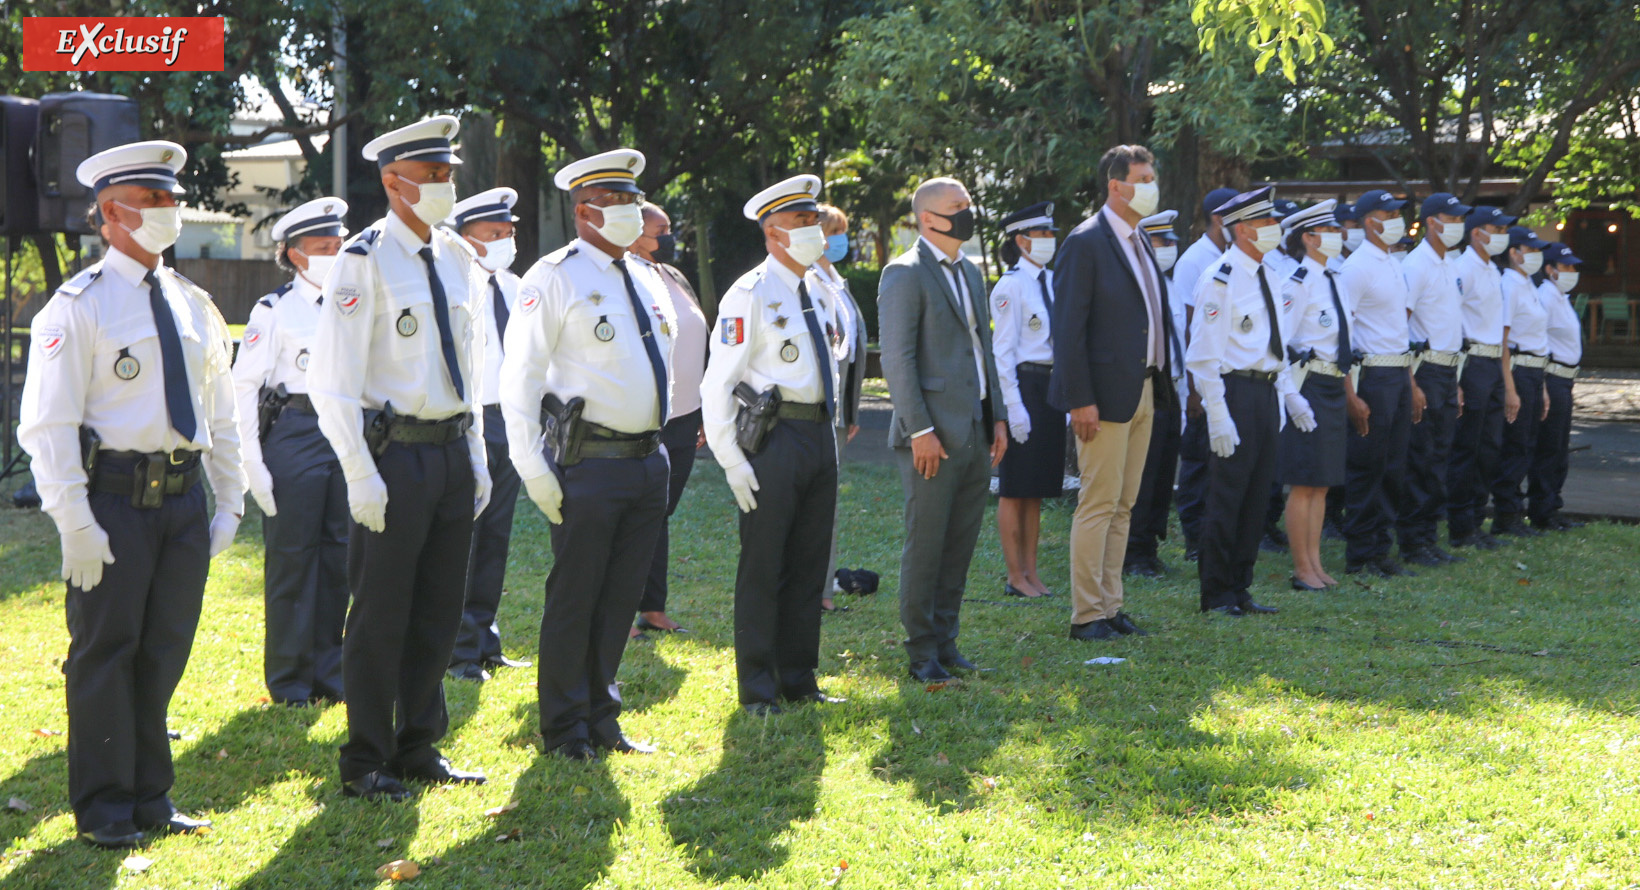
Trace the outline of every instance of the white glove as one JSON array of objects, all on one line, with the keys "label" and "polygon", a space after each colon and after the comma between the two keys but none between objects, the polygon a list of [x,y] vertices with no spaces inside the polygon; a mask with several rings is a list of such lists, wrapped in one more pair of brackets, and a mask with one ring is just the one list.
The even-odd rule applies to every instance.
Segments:
[{"label": "white glove", "polygon": [[115,560],[110,548],[107,533],[94,522],[86,528],[61,533],[62,566],[61,570],[62,576],[72,586],[85,590],[89,590],[99,585],[104,573],[104,566],[113,564]]},{"label": "white glove", "polygon": [[229,547],[233,542],[241,519],[230,512],[217,512],[210,523],[209,540],[209,554],[212,559]]},{"label": "white glove", "polygon": [[475,502],[474,515],[475,519],[482,514],[490,502],[493,490],[493,481],[487,468],[476,468],[474,473],[475,489]]},{"label": "white glove", "polygon": [[1229,413],[1227,406],[1222,401],[1206,407],[1211,451],[1221,458],[1228,458],[1232,456],[1240,442],[1235,424]]},{"label": "white glove", "polygon": [[388,500],[388,492],[379,472],[373,472],[356,480],[347,480],[347,493],[350,512],[354,520],[370,531],[381,534],[385,529],[385,512]]},{"label": "white glove", "polygon": [[1028,440],[1031,430],[1031,425],[1029,415],[1022,403],[1010,403],[1006,405],[1007,415],[1007,421],[1011,437],[1017,442],[1023,444]]},{"label": "white glove", "polygon": [[1300,393],[1294,392],[1285,395],[1285,403],[1288,417],[1301,432],[1308,433],[1314,431],[1318,426],[1312,409],[1307,400]]},{"label": "white glove", "polygon": [[760,487],[749,460],[724,469],[726,478],[741,512],[748,513],[758,508],[754,494]]},{"label": "white glove", "polygon": [[555,474],[549,472],[540,476],[524,479],[524,486],[529,497],[543,513],[551,524],[557,525],[563,522],[561,507],[563,499],[563,491]]},{"label": "white glove", "polygon": [[273,480],[264,462],[259,461],[247,461],[244,466],[248,479],[248,486],[252,496],[265,515],[270,516],[277,516],[277,508],[273,494]]}]

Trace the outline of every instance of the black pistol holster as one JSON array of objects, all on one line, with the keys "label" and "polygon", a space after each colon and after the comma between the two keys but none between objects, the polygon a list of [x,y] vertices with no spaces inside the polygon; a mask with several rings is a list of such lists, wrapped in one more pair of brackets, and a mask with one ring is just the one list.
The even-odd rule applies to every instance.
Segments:
[{"label": "black pistol holster", "polygon": [[755,455],[761,451],[778,420],[781,399],[778,386],[771,386],[760,395],[750,385],[743,381],[734,386],[733,393],[739,405],[736,418],[736,443],[747,456]]},{"label": "black pistol holster", "polygon": [[365,411],[365,420],[364,437],[368,449],[373,458],[379,459],[386,450],[395,413],[389,401],[380,411]]},{"label": "black pistol holster", "polygon": [[583,419],[585,399],[578,396],[572,398],[566,403],[550,392],[542,400],[541,422],[545,444],[552,452],[555,463],[561,467],[568,467],[580,463],[582,447],[587,433]]},{"label": "black pistol holster", "polygon": [[258,440],[265,440],[274,423],[291,397],[282,382],[273,388],[262,386],[259,392],[258,413]]},{"label": "black pistol holster", "polygon": [[88,481],[95,479],[98,460],[98,454],[101,449],[102,439],[96,431],[88,427],[82,426],[79,430],[79,435],[82,458],[82,465],[86,473]]}]

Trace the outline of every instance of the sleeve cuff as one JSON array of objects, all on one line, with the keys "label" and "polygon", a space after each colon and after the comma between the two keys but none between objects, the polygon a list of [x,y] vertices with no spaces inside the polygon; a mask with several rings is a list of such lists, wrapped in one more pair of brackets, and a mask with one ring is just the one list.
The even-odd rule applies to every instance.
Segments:
[{"label": "sleeve cuff", "polygon": [[96,523],[96,519],[89,505],[88,500],[82,498],[52,511],[51,514],[60,535],[86,528]]},{"label": "sleeve cuff", "polygon": [[919,438],[932,433],[936,430],[931,426],[912,434],[910,438],[914,439]]}]

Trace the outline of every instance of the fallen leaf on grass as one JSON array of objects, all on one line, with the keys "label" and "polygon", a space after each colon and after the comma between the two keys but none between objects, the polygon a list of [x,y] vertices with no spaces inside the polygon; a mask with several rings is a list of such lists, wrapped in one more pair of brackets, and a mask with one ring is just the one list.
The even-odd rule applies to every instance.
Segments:
[{"label": "fallen leaf on grass", "polygon": [[1529,578],[1520,578],[1517,582],[1518,585],[1523,586],[1530,586],[1533,581]]},{"label": "fallen leaf on grass", "polygon": [[43,728],[36,728],[33,732],[34,735],[41,737],[48,737],[59,736],[63,734],[61,731]]},{"label": "fallen leaf on grass", "polygon": [[389,837],[387,838],[383,838],[376,841],[376,846],[381,849],[385,849],[391,847],[395,842],[394,838]]},{"label": "fallen leaf on grass", "polygon": [[522,835],[522,828],[515,828],[494,837],[496,843],[504,843],[521,840]]},{"label": "fallen leaf on grass", "polygon": [[835,886],[839,883],[850,866],[844,859],[831,869],[831,878],[824,882],[823,886]]},{"label": "fallen leaf on grass", "polygon": [[575,785],[572,790],[573,795],[578,797],[585,796],[590,793],[590,789],[586,786],[580,785]]},{"label": "fallen leaf on grass", "polygon": [[1020,660],[1021,667],[1028,668],[1033,664],[1035,659],[1031,656],[1025,656]]},{"label": "fallen leaf on grass", "polygon": [[23,799],[16,797],[11,797],[6,805],[6,809],[20,813],[25,813],[35,808]]},{"label": "fallen leaf on grass", "polygon": [[153,861],[145,857],[137,855],[132,855],[122,861],[122,867],[128,870],[136,873],[140,873],[144,872],[153,865]]},{"label": "fallen leaf on grass", "polygon": [[222,760],[227,759],[229,755],[225,748],[218,750],[215,756],[217,760]]},{"label": "fallen leaf on grass", "polygon": [[939,765],[949,765],[950,762],[948,756],[943,752],[938,752],[935,756],[935,762]]},{"label": "fallen leaf on grass", "polygon": [[925,691],[930,693],[937,692],[946,688],[948,684],[945,682],[937,682],[935,683],[931,683],[925,686]]},{"label": "fallen leaf on grass", "polygon": [[420,874],[421,869],[414,861],[400,859],[390,862],[380,867],[376,871],[378,878],[397,882],[412,880]]},{"label": "fallen leaf on grass", "polygon": [[496,817],[513,810],[517,809],[520,803],[517,799],[512,799],[505,804],[487,809],[483,814],[487,817]]},{"label": "fallen leaf on grass", "polygon": [[988,789],[994,790],[998,784],[998,780],[994,777],[986,777],[983,781],[983,785]]}]

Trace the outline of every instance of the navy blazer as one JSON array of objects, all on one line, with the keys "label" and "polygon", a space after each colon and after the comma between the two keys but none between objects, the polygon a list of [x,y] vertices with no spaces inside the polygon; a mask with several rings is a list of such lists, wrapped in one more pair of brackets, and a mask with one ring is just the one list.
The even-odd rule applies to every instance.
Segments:
[{"label": "navy blazer", "polygon": [[[1054,367],[1050,378],[1049,403],[1057,410],[1066,411],[1091,405],[1097,406],[1101,419],[1121,424],[1131,421],[1136,413],[1146,377],[1146,352],[1150,335],[1144,294],[1114,230],[1108,225],[1102,207],[1065,237],[1054,267],[1053,347]],[[1169,308],[1168,282],[1156,262],[1148,237],[1141,237],[1145,261],[1151,263],[1161,298],[1160,311],[1169,363],[1183,361]],[[1154,394],[1159,398],[1170,398],[1160,390],[1173,391],[1165,385]],[[1164,371],[1180,371],[1164,363]]]}]

